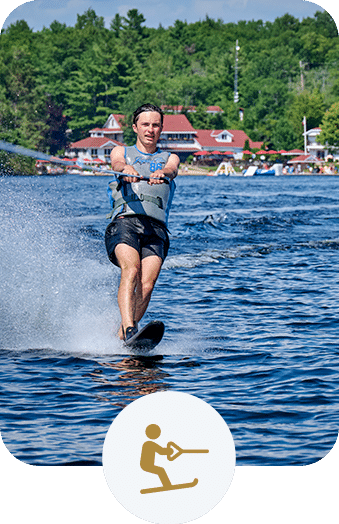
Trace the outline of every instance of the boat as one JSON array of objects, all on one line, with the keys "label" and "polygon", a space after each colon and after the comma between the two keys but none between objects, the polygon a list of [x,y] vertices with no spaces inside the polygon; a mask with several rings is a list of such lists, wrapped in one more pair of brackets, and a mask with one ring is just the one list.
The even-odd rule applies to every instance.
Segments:
[{"label": "boat", "polygon": [[246,170],[243,171],[243,176],[278,176],[282,175],[283,164],[274,164],[271,168],[267,169],[260,169],[256,167],[258,166],[251,166]]}]

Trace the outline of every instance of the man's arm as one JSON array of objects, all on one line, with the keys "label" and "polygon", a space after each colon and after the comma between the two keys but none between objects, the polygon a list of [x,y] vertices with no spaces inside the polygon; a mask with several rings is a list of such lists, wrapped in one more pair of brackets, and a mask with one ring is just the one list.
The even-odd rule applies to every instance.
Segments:
[{"label": "man's arm", "polygon": [[161,455],[168,455],[168,450],[167,446],[166,448],[161,447],[159,444],[152,442],[153,445],[156,452]]},{"label": "man's arm", "polygon": [[125,181],[130,183],[139,181],[141,179],[132,176],[135,175],[140,176],[136,170],[132,166],[127,164],[125,158],[125,154],[124,156],[125,151],[123,146],[117,146],[112,149],[110,156],[112,169],[115,171],[117,171],[130,176],[124,177]]},{"label": "man's arm", "polygon": [[[166,164],[163,169],[153,172],[150,176],[149,184],[159,184],[164,182],[160,179],[165,177],[173,180],[177,176],[179,167],[180,161],[179,157],[175,154],[171,154]],[[151,179],[155,177],[158,179]]]}]

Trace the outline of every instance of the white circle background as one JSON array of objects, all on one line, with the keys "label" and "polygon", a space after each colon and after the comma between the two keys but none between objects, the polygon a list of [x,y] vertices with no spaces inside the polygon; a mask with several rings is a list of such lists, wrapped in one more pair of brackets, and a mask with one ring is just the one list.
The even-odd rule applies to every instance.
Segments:
[{"label": "white circle background", "polygon": [[[107,433],[103,449],[103,465],[105,477],[114,496],[126,509],[136,516],[157,524],[179,524],[193,520],[202,516],[212,509],[223,497],[231,484],[235,467],[235,449],[233,439],[228,426],[215,409],[205,402],[189,394],[178,392],[160,392],[141,397],[122,410],[113,422]],[[198,484],[192,488],[147,494],[140,494],[141,489],[162,486],[158,476],[144,471],[140,468],[140,460],[142,445],[147,439],[144,429],[150,424],[157,424],[161,429],[161,435],[154,442],[165,448],[170,440],[183,449],[209,449],[209,454],[183,454],[173,461],[168,461],[166,456],[156,455],[155,464],[164,468],[172,484],[189,483],[198,477]]]}]

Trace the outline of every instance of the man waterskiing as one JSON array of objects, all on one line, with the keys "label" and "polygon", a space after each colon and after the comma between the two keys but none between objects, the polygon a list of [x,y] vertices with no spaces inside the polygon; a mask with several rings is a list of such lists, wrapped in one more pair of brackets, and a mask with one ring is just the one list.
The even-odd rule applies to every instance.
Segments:
[{"label": "man waterskiing", "polygon": [[160,427],[155,424],[150,424],[146,429],[146,435],[150,440],[144,443],[142,447],[140,466],[143,471],[151,473],[158,475],[159,478],[163,487],[169,489],[173,486],[172,485],[164,468],[155,465],[155,454],[164,455],[168,457],[169,453],[169,449],[161,447],[162,446],[152,441],[159,437],[161,433]]},{"label": "man waterskiing", "polygon": [[[168,460],[173,460],[183,453],[208,453],[208,450],[183,450],[178,446],[172,442],[168,443],[166,448],[161,447],[160,445],[154,442],[161,434],[161,428],[156,424],[149,424],[146,429],[146,436],[152,440],[147,441],[143,444],[141,453],[140,466],[143,471],[155,474],[159,477],[162,485],[161,487],[148,488],[140,490],[140,494],[154,493],[163,491],[167,491],[190,488],[194,487],[198,484],[198,480],[196,477],[193,482],[177,484],[172,484],[164,468],[155,465],[155,456],[157,452],[160,455],[166,455]],[[177,453],[173,455],[173,454],[176,449]]]},{"label": "man waterskiing", "polygon": [[111,161],[112,169],[125,175],[110,182],[108,190],[113,209],[112,213],[113,219],[106,230],[105,241],[109,259],[122,270],[118,292],[118,301],[121,317],[121,324],[118,334],[119,338],[127,341],[139,331],[137,325],[145,313],[153,290],[169,248],[169,240],[167,230],[168,216],[175,188],[174,178],[177,174],[180,161],[178,156],[158,149],[157,145],[163,126],[163,113],[160,108],[151,104],[143,104],[133,114],[133,129],[137,137],[136,144],[130,147],[118,146],[111,151]]}]

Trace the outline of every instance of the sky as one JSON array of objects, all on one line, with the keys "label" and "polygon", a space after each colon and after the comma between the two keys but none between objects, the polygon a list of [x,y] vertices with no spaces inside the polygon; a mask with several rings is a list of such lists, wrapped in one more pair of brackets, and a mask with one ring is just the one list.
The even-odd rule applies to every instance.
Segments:
[{"label": "sky", "polygon": [[109,28],[110,22],[117,12],[124,17],[130,9],[136,9],[146,17],[145,26],[158,28],[159,24],[166,28],[174,24],[177,19],[190,23],[205,19],[206,15],[216,20],[220,18],[225,22],[237,22],[241,20],[255,20],[272,21],[288,13],[300,19],[313,15],[317,10],[323,11],[322,7],[328,11],[339,25],[338,0],[319,0],[319,4],[303,0],[162,0],[32,0],[25,3],[21,0],[8,0],[1,2],[0,13],[0,26],[7,27],[18,20],[24,19],[34,31],[40,31],[44,27],[48,27],[55,20],[73,27],[77,19],[77,14],[83,14],[87,9],[92,8],[98,16],[104,17],[105,25]]}]

